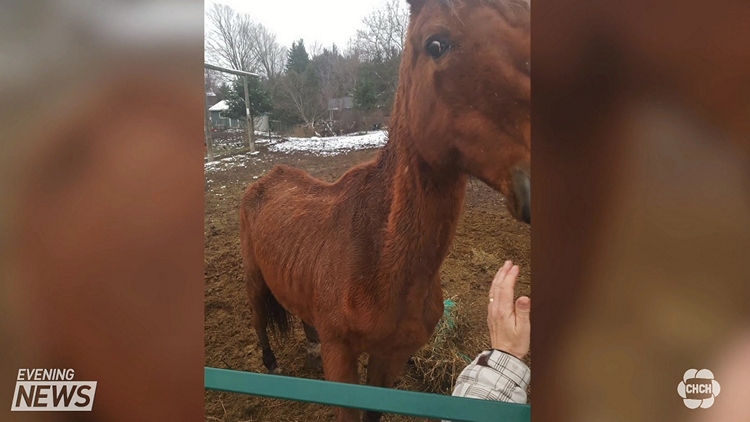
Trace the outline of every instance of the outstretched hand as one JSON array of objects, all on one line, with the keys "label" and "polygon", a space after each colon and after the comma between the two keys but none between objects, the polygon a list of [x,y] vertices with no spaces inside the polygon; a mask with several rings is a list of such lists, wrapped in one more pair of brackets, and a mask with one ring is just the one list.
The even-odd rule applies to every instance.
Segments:
[{"label": "outstretched hand", "polygon": [[510,261],[506,261],[496,274],[489,293],[488,315],[487,319],[491,341],[491,347],[511,354],[521,360],[528,354],[530,346],[530,298],[526,296],[520,297],[514,302],[514,296],[515,286],[520,269]]}]

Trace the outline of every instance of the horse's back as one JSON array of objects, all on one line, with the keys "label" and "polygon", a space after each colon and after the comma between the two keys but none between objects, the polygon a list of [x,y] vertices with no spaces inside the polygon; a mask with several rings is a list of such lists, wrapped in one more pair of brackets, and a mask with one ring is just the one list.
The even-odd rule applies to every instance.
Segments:
[{"label": "horse's back", "polygon": [[292,202],[299,197],[309,197],[310,195],[321,194],[326,186],[326,183],[316,179],[303,170],[285,165],[275,165],[270,172],[255,182],[249,185],[244,194],[241,206],[246,213],[251,214],[259,212],[262,208],[270,203],[279,202]]}]

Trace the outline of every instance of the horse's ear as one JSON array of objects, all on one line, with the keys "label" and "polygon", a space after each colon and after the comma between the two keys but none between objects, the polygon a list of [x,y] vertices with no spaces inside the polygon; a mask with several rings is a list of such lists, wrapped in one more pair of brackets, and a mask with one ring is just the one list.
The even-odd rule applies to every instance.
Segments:
[{"label": "horse's ear", "polygon": [[426,0],[407,0],[407,1],[410,5],[411,11],[411,15],[412,17],[417,15],[426,2]]}]

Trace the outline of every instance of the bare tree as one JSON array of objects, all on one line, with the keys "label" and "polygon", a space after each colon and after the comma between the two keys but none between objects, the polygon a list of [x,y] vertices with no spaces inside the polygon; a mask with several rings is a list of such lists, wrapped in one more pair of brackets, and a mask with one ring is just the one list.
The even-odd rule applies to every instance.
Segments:
[{"label": "bare tree", "polygon": [[222,4],[214,4],[212,9],[206,12],[206,59],[235,69],[260,73],[269,81],[273,81],[283,72],[286,56],[286,49],[280,46],[274,33],[261,24],[253,21],[248,15],[239,13],[230,7]]},{"label": "bare tree", "polygon": [[222,84],[232,80],[226,76],[228,74],[214,70],[204,69],[204,83],[206,88],[206,92],[211,90],[218,95],[220,95],[220,89]]},{"label": "bare tree", "polygon": [[311,65],[316,77],[323,103],[327,105],[329,100],[337,96],[342,93],[342,76],[343,58],[334,44],[330,49],[324,48],[321,53],[312,58]]},{"label": "bare tree", "polygon": [[341,85],[341,89],[345,95],[352,95],[354,91],[357,81],[358,72],[360,65],[360,56],[353,50],[344,53],[343,58],[337,69],[339,82]]},{"label": "bare tree", "polygon": [[289,106],[306,125],[314,130],[317,122],[325,115],[326,107],[323,102],[318,84],[315,78],[314,72],[308,71],[301,73],[294,71],[289,71],[282,79],[281,85],[285,94],[282,101],[287,100]]},{"label": "bare tree", "polygon": [[313,41],[312,44],[306,45],[306,49],[311,59],[317,56],[318,56],[323,53],[324,49],[323,45],[319,42],[317,41]]},{"label": "bare tree", "polygon": [[275,80],[283,71],[287,54],[285,49],[278,44],[276,35],[259,23],[254,25],[250,34],[250,42],[255,61],[266,78],[270,81]]},{"label": "bare tree", "polygon": [[389,0],[383,7],[375,10],[368,16],[363,19],[364,29],[357,31],[355,42],[357,50],[368,60],[378,59],[383,60],[389,60],[399,56],[403,50],[404,46],[409,19],[409,11],[404,0]]},{"label": "bare tree", "polygon": [[254,30],[254,25],[249,16],[237,12],[229,6],[216,3],[213,8],[206,12],[208,27],[206,37],[206,50],[208,57],[217,60],[219,63],[235,69],[246,71],[256,71],[258,64],[257,57],[254,53],[251,34]]}]

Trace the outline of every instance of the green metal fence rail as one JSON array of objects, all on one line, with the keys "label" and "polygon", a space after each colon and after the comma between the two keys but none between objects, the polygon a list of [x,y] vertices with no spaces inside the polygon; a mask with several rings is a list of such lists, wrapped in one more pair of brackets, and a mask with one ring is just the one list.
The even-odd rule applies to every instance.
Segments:
[{"label": "green metal fence rail", "polygon": [[263,374],[205,367],[205,389],[266,397],[369,410],[457,422],[530,422],[530,406],[494,401],[473,399],[392,389],[283,376]]}]

